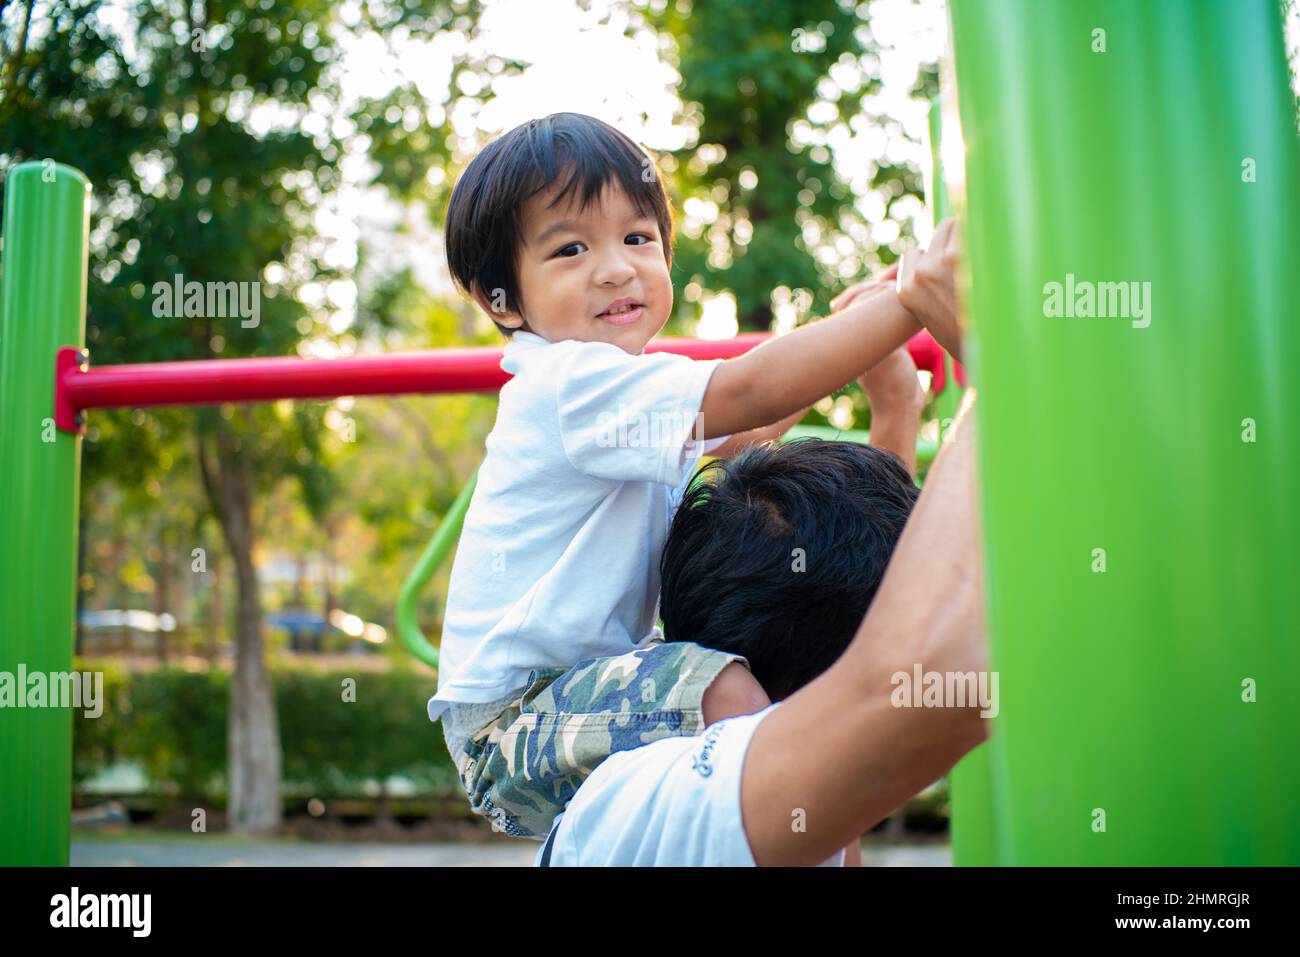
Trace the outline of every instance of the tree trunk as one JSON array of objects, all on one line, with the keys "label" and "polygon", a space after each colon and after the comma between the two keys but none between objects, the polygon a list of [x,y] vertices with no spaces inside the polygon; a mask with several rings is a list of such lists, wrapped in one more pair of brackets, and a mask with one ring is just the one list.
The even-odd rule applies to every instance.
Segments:
[{"label": "tree trunk", "polygon": [[381,781],[381,788],[376,805],[376,829],[380,834],[390,836],[400,832],[400,827],[392,816],[389,797],[385,784]]},{"label": "tree trunk", "polygon": [[201,472],[235,564],[237,585],[236,650],[231,689],[228,742],[229,766],[229,831],[248,834],[273,832],[281,826],[281,753],[274,692],[264,658],[262,634],[263,617],[256,571],[253,561],[254,536],[252,510],[254,483],[252,454],[225,421],[217,419],[214,431],[216,448],[215,469],[205,434],[199,434],[198,445]]},{"label": "tree trunk", "polygon": [[281,765],[280,745],[273,687],[264,661],[261,630],[262,614],[251,550],[235,549],[238,589],[238,609],[236,621],[236,662],[232,679],[229,736],[230,788],[229,792],[230,830],[243,833],[263,833],[277,830],[281,822],[280,789]]}]

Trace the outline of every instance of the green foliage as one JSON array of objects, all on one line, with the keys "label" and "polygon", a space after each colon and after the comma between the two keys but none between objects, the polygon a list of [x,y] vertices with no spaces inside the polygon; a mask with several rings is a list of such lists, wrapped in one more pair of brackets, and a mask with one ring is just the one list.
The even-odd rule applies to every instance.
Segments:
[{"label": "green foliage", "polygon": [[[433,685],[426,673],[401,669],[380,673],[361,671],[317,671],[283,666],[272,667],[282,745],[285,791],[323,797],[360,796],[391,775],[402,775],[428,794],[456,793],[455,772],[438,726],[428,720],[425,707]],[[139,762],[156,792],[215,799],[224,793],[227,764],[227,719],[230,675],[227,671],[191,672],[173,667],[131,674],[112,662],[77,660],[77,669],[105,671],[103,715],[90,720],[77,711],[74,724],[74,779],[79,785],[118,760]],[[344,678],[356,680],[355,701],[343,701]]]},{"label": "green foliage", "polygon": [[[694,279],[710,290],[730,289],[735,295],[742,329],[766,329],[771,319],[770,301],[774,284],[819,290],[825,283],[803,242],[797,212],[830,217],[850,196],[829,167],[829,151],[795,150],[790,145],[790,127],[817,98],[817,83],[833,63],[856,48],[854,14],[832,1],[754,4],[741,0],[692,4],[687,15],[671,4],[664,15],[664,26],[677,42],[682,82],[679,95],[699,119],[699,143],[677,158],[676,187],[682,199],[700,198],[718,205],[720,215],[714,225],[695,237],[684,231],[677,244],[678,274],[684,285]],[[757,176],[757,185],[748,189],[740,180],[745,171]],[[747,243],[737,239],[737,229],[753,233]],[[804,36],[817,38],[816,42],[798,42],[795,31]]]},{"label": "green foliage", "polygon": [[[902,136],[902,129],[872,112],[871,97],[880,90],[878,48],[867,21],[867,5],[824,0],[755,4],[746,0],[712,0],[708,3],[670,4],[653,20],[676,41],[685,118],[698,125],[698,141],[679,153],[662,158],[682,210],[687,200],[700,200],[718,207],[713,223],[692,227],[688,216],[678,240],[674,276],[680,303],[700,298],[701,292],[733,292],[741,330],[766,330],[771,324],[773,287],[807,291],[805,312],[825,312],[839,288],[898,258],[894,247],[869,244],[866,221],[854,205],[854,194],[833,166],[827,136],[833,128],[877,124],[891,136]],[[868,186],[885,198],[886,218],[896,218],[892,207],[902,196],[922,196],[920,169],[880,161],[871,172]],[[832,268],[815,255],[847,235],[856,249]],[[929,96],[938,88],[932,66],[919,74],[916,95]],[[836,65],[850,78],[843,86],[827,76]]]}]

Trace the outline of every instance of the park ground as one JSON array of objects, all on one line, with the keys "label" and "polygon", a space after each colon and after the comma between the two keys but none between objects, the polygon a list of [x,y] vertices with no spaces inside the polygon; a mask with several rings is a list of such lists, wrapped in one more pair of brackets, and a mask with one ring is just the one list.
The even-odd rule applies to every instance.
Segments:
[{"label": "park ground", "polygon": [[[226,834],[140,834],[73,830],[70,861],[73,867],[172,866],[393,866],[430,867],[483,866],[531,867],[538,846],[532,841],[505,840],[477,843],[302,842],[293,840],[236,838]],[[951,848],[945,843],[885,845],[863,841],[862,866],[951,866]]]}]

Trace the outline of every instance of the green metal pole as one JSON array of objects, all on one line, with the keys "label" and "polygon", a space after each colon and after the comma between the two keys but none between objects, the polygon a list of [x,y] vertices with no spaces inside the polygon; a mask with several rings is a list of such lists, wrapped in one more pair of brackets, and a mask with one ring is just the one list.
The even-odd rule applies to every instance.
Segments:
[{"label": "green metal pole", "polygon": [[[994,817],[988,745],[984,744],[972,750],[953,768],[949,776],[951,796],[951,840],[954,864],[958,866],[991,866],[995,861]],[[935,225],[955,213],[944,166],[944,123],[952,127],[953,136],[959,132],[953,96],[951,69],[946,63],[942,72],[943,88],[939,97],[932,103],[927,130],[929,163],[925,184],[928,205]],[[963,391],[956,381],[953,359],[945,353],[943,357],[946,375],[944,388],[934,399],[934,409],[942,429],[946,429],[954,417]]]},{"label": "green metal pole", "polygon": [[64,707],[31,707],[22,675],[71,673],[73,653],[80,437],[57,431],[53,425],[55,353],[60,346],[81,346],[84,342],[90,185],[83,173],[48,161],[23,163],[7,173],[2,272],[0,283],[0,525],[6,537],[0,552],[0,683],[0,698],[0,866],[68,864],[72,773],[72,712]]},{"label": "green metal pole", "polygon": [[969,270],[970,367],[977,385],[986,581],[992,664],[1000,675],[997,729],[988,743],[997,863],[1021,865],[1300,865],[1299,694],[1300,550],[1294,546],[1300,523],[1300,421],[1292,372],[1300,366],[1300,157],[1277,0],[1106,0],[1085,4],[1014,0],[952,0],[950,11],[965,157],[965,260]]},{"label": "green metal pole", "polygon": [[[942,104],[937,97],[931,106],[928,125],[929,173],[925,183],[928,204],[934,225],[953,214],[942,154]],[[934,398],[934,410],[942,427],[948,425],[955,416],[963,389],[956,382],[953,359],[945,352],[943,358],[945,378],[944,388]]]}]

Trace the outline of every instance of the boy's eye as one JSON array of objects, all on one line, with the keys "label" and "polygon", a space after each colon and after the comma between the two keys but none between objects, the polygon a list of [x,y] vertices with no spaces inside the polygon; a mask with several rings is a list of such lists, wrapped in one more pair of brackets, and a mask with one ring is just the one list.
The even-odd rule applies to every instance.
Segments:
[{"label": "boy's eye", "polygon": [[642,245],[653,241],[653,237],[646,234],[631,234],[626,238],[638,237],[644,239],[646,243],[639,243],[635,245]]},{"label": "boy's eye", "polygon": [[[577,255],[576,249],[578,247],[582,247],[585,245],[579,242],[575,242],[566,245],[557,250],[555,255],[565,258],[572,258]],[[644,233],[628,234],[625,240],[632,238],[640,238],[644,242],[632,244],[635,245],[643,245],[655,241],[655,237]]]},{"label": "boy's eye", "polygon": [[572,255],[576,255],[576,252],[571,255],[566,254],[566,250],[569,250],[584,244],[574,242],[576,243],[571,243],[563,247],[557,251],[556,255],[565,257],[566,258],[572,258]]}]

